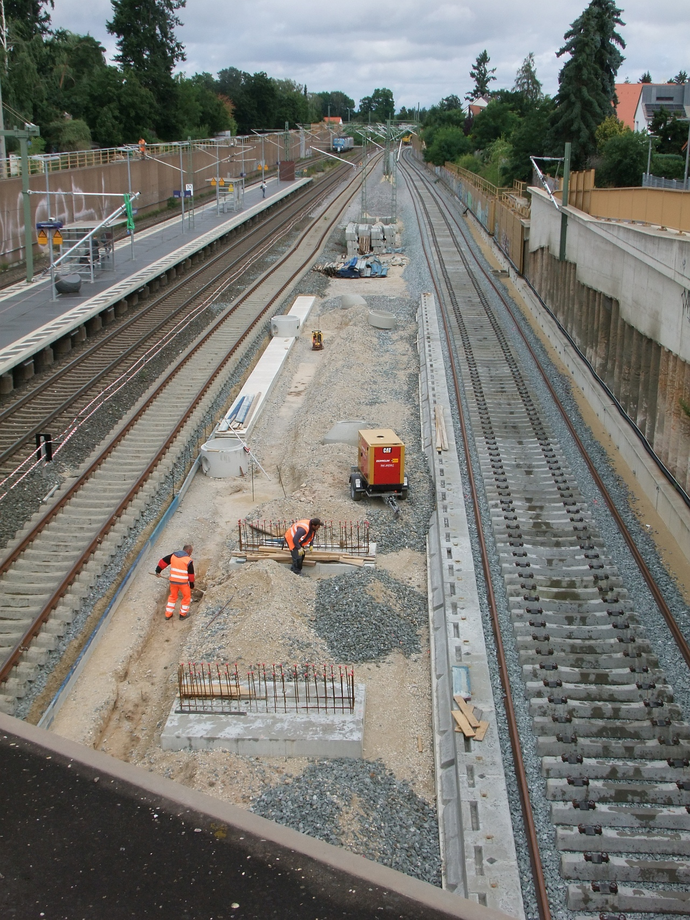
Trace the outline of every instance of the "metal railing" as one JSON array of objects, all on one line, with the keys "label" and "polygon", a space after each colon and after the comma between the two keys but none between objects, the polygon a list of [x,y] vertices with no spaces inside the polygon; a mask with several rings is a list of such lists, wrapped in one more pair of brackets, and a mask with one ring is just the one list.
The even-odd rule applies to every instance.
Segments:
[{"label": "metal railing", "polygon": [[[314,549],[357,555],[369,555],[370,546],[369,537],[369,521],[323,522],[317,533],[312,545]],[[238,520],[240,551],[258,550],[262,547],[282,548],[286,546],[284,539],[285,533],[294,521],[245,520]]]},{"label": "metal railing", "polygon": [[681,179],[670,179],[662,177],[658,177],[650,173],[643,173],[642,186],[652,188],[660,188],[676,190],[690,190],[690,179],[686,183]]},{"label": "metal railing", "polygon": [[307,664],[298,665],[258,664],[243,671],[241,677],[238,664],[201,662],[187,662],[178,666],[179,713],[247,714],[251,712],[272,713],[302,712],[353,713],[355,705],[354,670],[352,666],[328,664],[321,665]]}]

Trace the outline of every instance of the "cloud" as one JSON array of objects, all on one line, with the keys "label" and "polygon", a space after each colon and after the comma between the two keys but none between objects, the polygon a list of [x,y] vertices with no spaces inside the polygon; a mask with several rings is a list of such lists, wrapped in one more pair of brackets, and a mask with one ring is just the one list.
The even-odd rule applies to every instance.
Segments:
[{"label": "cloud", "polygon": [[[556,93],[563,60],[555,57],[570,24],[588,4],[584,0],[574,6],[571,0],[427,0],[381,0],[374,6],[364,0],[352,0],[346,5],[325,3],[321,0],[235,0],[231,6],[218,0],[190,0],[178,14],[183,23],[177,34],[186,47],[187,59],[182,68],[189,74],[205,71],[213,73],[230,66],[252,73],[262,70],[275,78],[290,78],[312,90],[341,90],[358,100],[380,86],[392,89],[398,106],[429,105],[452,92],[462,97],[472,87],[469,71],[478,54],[486,48],[496,70],[494,87],[512,87],[516,71],[528,53],[534,52],[538,76],[546,92]],[[621,17],[626,24],[620,29],[627,46],[618,79],[635,81],[648,69],[655,80],[664,81],[682,69],[690,71],[687,37],[690,33],[690,4],[685,0],[627,0]],[[52,25],[99,38],[111,57],[116,51],[115,39],[106,32],[105,23],[112,15],[110,0],[55,0]]]}]

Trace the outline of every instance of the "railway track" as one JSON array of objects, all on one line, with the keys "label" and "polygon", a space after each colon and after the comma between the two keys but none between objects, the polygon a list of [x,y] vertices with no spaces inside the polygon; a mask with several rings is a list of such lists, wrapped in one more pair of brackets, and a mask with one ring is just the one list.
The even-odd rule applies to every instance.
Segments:
[{"label": "railway track", "polygon": [[[544,919],[552,916],[617,918],[643,915],[672,916],[690,913],[690,729],[649,639],[626,576],[614,563],[587,497],[574,471],[572,442],[561,441],[546,403],[540,392],[514,343],[520,330],[493,307],[492,295],[497,292],[510,312],[507,300],[475,261],[465,227],[421,169],[406,162],[403,173],[413,197],[446,334],[476,518],[498,655],[515,772],[517,777],[532,873],[523,883]],[[667,641],[675,644],[686,665],[690,660],[688,644],[638,551],[633,554],[668,626]],[[621,529],[623,523],[598,476],[597,486]],[[530,775],[524,761],[529,753],[540,762],[541,776]],[[478,462],[474,465],[467,439],[472,438]],[[482,520],[482,503],[489,507],[489,519]],[[633,537],[622,530],[632,554]]]},{"label": "railway track", "polygon": [[[111,560],[118,557],[120,544],[142,515],[169,499],[176,468],[191,458],[190,444],[197,445],[206,435],[223,400],[226,381],[263,329],[263,324],[275,304],[313,260],[335,222],[357,192],[359,183],[354,181],[318,211],[318,215],[285,254],[212,323],[208,329],[176,359],[105,444],[98,446],[76,480],[56,493],[52,505],[40,519],[30,523],[0,565],[0,706],[10,713],[71,623],[82,601]],[[309,206],[311,212],[318,204],[312,199]]]},{"label": "railway track", "polygon": [[7,399],[0,412],[0,496],[19,481],[33,464],[36,435],[54,430],[53,447],[54,452],[72,436],[74,427],[100,407],[116,390],[119,394],[153,360],[170,352],[190,329],[195,334],[213,318],[211,306],[304,217],[328,195],[336,179],[332,175],[294,198],[277,205],[261,222],[238,237],[228,234],[229,241],[224,246],[163,289],[163,293],[138,305],[115,327],[91,340],[76,354],[44,373]]}]

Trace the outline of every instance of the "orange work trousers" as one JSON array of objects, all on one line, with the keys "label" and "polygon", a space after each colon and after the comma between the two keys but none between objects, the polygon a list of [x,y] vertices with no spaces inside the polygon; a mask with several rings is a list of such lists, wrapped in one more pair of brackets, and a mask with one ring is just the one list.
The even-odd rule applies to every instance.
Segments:
[{"label": "orange work trousers", "polygon": [[165,615],[166,619],[172,618],[178,596],[181,596],[182,600],[180,611],[180,617],[186,617],[189,611],[191,600],[191,586],[187,583],[182,584],[170,582],[170,592],[166,608]]}]

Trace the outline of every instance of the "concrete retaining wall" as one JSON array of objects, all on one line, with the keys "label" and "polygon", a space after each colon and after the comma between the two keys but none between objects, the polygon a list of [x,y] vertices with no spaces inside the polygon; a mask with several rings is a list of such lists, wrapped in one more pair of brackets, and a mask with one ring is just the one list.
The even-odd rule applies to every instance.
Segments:
[{"label": "concrete retaining wall", "polygon": [[[106,194],[121,195],[129,190],[142,193],[136,204],[140,213],[165,207],[167,202],[180,187],[180,165],[185,172],[183,183],[192,182],[196,196],[212,189],[210,182],[217,170],[222,178],[238,178],[243,171],[249,176],[257,173],[262,157],[269,169],[274,168],[278,160],[285,158],[283,135],[265,137],[263,145],[258,135],[251,138],[230,138],[218,145],[219,168],[216,162],[216,149],[214,143],[191,151],[183,145],[181,163],[179,152],[159,156],[155,146],[150,149],[156,158],[139,159],[138,153],[130,157],[128,174],[127,154],[123,153],[120,159],[105,164],[75,169],[51,171],[48,175],[48,189],[61,195],[46,194],[46,174],[30,175],[29,188],[36,193],[31,195],[32,228],[34,240],[36,235],[35,224],[51,216],[67,223],[82,220],[102,220],[123,202],[121,198],[107,198]],[[0,181],[0,259],[10,265],[23,261],[25,243],[21,176]],[[326,148],[329,135],[326,130],[304,139],[297,131],[290,132],[289,155],[294,159],[311,155],[310,144]]]},{"label": "concrete retaining wall", "polygon": [[533,190],[527,278],[570,335],[685,490],[690,490],[690,237],[670,232],[608,223],[569,208],[566,261],[558,261],[561,217],[545,194]]}]

